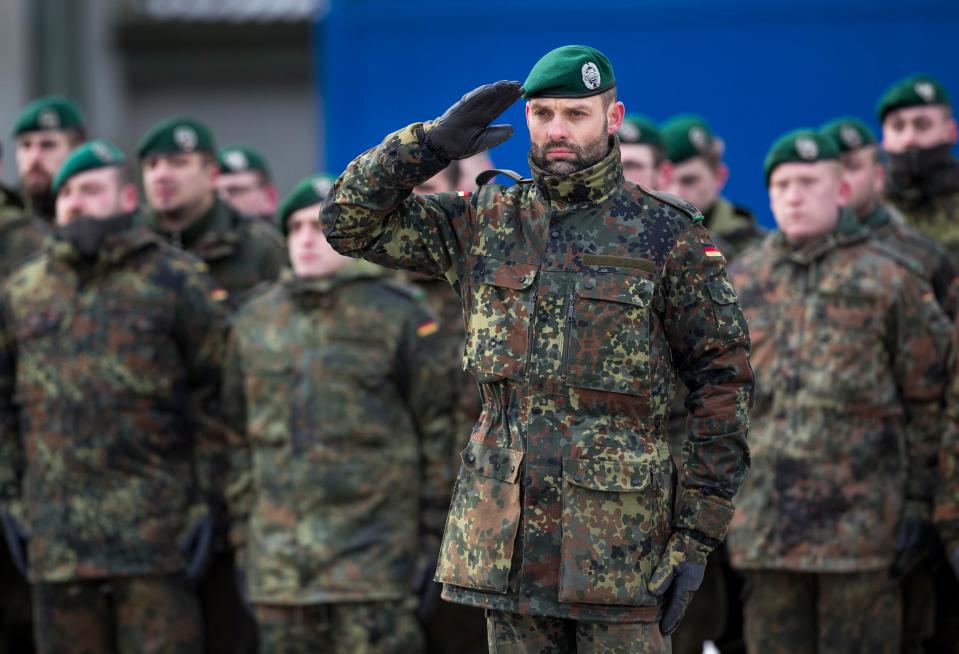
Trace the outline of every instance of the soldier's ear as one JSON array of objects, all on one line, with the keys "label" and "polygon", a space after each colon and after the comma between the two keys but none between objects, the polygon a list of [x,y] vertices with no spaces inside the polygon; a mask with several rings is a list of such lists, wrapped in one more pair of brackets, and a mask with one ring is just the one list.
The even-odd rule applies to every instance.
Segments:
[{"label": "soldier's ear", "polygon": [[625,113],[625,109],[624,105],[620,100],[611,103],[607,109],[608,134],[611,135],[616,133],[622,125]]}]

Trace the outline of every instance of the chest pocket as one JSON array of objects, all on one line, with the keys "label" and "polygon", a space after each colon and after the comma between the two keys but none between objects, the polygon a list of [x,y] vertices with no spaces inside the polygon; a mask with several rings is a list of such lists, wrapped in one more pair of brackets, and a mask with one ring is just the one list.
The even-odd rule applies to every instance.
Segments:
[{"label": "chest pocket", "polygon": [[252,351],[246,357],[244,378],[245,388],[248,432],[253,441],[262,445],[278,445],[287,442],[289,438],[290,406],[290,396],[293,385],[293,368],[284,353],[269,351]]},{"label": "chest pocket", "polygon": [[577,279],[575,291],[570,298],[564,356],[564,368],[567,384],[577,387],[635,395],[649,399],[651,391],[650,376],[650,310],[655,288],[655,282],[638,276],[616,273],[596,273],[585,275]]},{"label": "chest pocket", "polygon": [[507,379],[521,380],[525,372],[529,350],[531,323],[530,318],[535,306],[535,282],[537,271],[537,264],[510,262],[489,257],[478,257],[472,273],[473,292],[468,321],[465,367],[476,376],[478,382],[483,383]]}]

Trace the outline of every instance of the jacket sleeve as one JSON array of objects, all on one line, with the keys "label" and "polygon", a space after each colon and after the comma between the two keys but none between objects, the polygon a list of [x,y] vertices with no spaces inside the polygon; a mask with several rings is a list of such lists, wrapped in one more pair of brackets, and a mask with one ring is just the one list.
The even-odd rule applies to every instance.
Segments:
[{"label": "jacket sleeve", "polygon": [[470,198],[454,192],[420,197],[410,190],[447,166],[423,142],[432,124],[417,123],[391,134],[380,144],[356,158],[336,181],[321,215],[324,231],[332,247],[343,254],[368,260],[389,267],[406,269],[436,277],[445,277],[453,284],[464,275],[464,252],[468,249],[472,231]]},{"label": "jacket sleeve", "polygon": [[716,541],[723,540],[734,510],[732,500],[745,478],[749,465],[749,454],[746,438],[753,385],[753,374],[748,361],[749,347],[748,330],[734,290],[728,279],[723,258],[706,256],[704,245],[711,243],[702,223],[692,223],[678,237],[665,264],[665,302],[662,320],[678,374],[689,390],[686,405],[689,412],[686,441],[683,448],[684,462],[680,477],[681,495],[674,527],[694,530]]},{"label": "jacket sleeve", "polygon": [[228,337],[223,372],[222,400],[224,416],[233,441],[229,467],[225,483],[225,496],[230,524],[229,535],[232,546],[240,547],[245,544],[245,531],[253,500],[252,471],[252,457],[247,430],[247,412],[244,375],[242,361],[240,342],[236,329],[231,329]]},{"label": "jacket sleeve", "polygon": [[437,320],[424,306],[417,306],[404,326],[397,358],[398,375],[419,439],[420,480],[419,513],[420,519],[419,530],[423,540],[421,550],[429,553],[434,562],[439,548],[453,485],[449,448],[450,435],[453,429],[453,394],[448,374],[449,366],[442,343]]},{"label": "jacket sleeve", "polygon": [[6,293],[0,296],[0,507],[20,503],[21,484],[25,463],[23,448],[19,432],[17,411],[13,401],[14,390],[16,381],[16,340],[11,321]]},{"label": "jacket sleeve", "polygon": [[928,284],[916,275],[907,274],[890,313],[890,353],[897,384],[907,417],[905,432],[906,477],[905,494],[907,510],[918,507],[924,518],[928,518],[934,496],[938,453],[943,433],[943,420],[942,399],[945,388],[945,371],[950,327]]}]

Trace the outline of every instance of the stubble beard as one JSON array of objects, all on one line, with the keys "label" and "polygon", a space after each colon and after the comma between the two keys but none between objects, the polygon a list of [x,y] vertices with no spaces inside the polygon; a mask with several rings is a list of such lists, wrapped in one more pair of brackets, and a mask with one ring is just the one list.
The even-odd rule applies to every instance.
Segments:
[{"label": "stubble beard", "polygon": [[[531,145],[529,156],[535,165],[548,174],[562,176],[571,174],[590,167],[603,160],[609,152],[608,121],[604,119],[603,130],[597,139],[581,146],[561,141],[550,141],[540,146]],[[546,152],[554,148],[561,148],[571,150],[575,155],[573,159],[550,159],[546,158]]]}]

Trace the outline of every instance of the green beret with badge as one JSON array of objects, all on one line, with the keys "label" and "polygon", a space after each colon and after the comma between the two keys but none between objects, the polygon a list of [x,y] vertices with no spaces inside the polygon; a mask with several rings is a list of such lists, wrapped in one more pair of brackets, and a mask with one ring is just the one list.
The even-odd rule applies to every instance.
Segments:
[{"label": "green beret with badge", "polygon": [[897,109],[920,106],[937,105],[951,106],[948,94],[940,82],[929,75],[917,74],[908,77],[895,83],[882,95],[877,104],[877,112],[880,122],[884,121],[887,114]]},{"label": "green beret with badge", "polygon": [[528,100],[535,97],[550,98],[577,98],[588,97],[600,94],[615,86],[615,76],[611,63],[603,53],[592,47],[580,45],[568,45],[554,49],[542,57],[533,67],[523,85],[523,97]]},{"label": "green beret with badge", "polygon": [[792,131],[780,137],[774,142],[763,163],[767,187],[772,173],[778,165],[786,163],[813,163],[829,160],[838,160],[840,156],[839,148],[833,140],[816,130],[807,128]]},{"label": "green beret with badge", "polygon": [[218,161],[221,172],[226,174],[239,173],[251,171],[260,173],[267,179],[271,178],[270,170],[264,155],[249,146],[239,145],[223,147],[218,154]]},{"label": "green beret with badge", "polygon": [[208,127],[199,121],[188,117],[174,117],[160,122],[150,128],[140,141],[137,147],[137,154],[139,159],[156,154],[181,154],[197,152],[204,152],[216,154],[216,146],[212,133]]},{"label": "green beret with badge", "polygon": [[683,114],[671,118],[662,125],[661,132],[666,150],[667,158],[675,164],[681,163],[698,156],[712,156],[715,152],[715,145],[716,139],[710,127],[703,117],[693,114]]},{"label": "green beret with badge", "polygon": [[652,120],[646,116],[635,114],[627,114],[624,118],[621,126],[617,133],[621,143],[630,144],[644,144],[659,147],[664,147],[664,142],[660,130]]},{"label": "green beret with badge", "polygon": [[280,204],[277,211],[277,228],[283,235],[287,237],[287,220],[292,214],[301,209],[324,202],[335,180],[332,176],[324,174],[317,174],[309,177],[299,182],[290,194]]},{"label": "green beret with badge", "polygon": [[54,194],[58,193],[62,185],[71,177],[79,173],[96,169],[111,167],[121,167],[125,161],[125,154],[114,144],[104,140],[94,140],[86,143],[74,149],[68,156],[58,171],[52,182],[52,189]]},{"label": "green beret with badge", "polygon": [[76,104],[66,97],[55,95],[41,97],[27,105],[14,123],[12,134],[18,136],[24,133],[44,130],[85,129],[83,116]]},{"label": "green beret with badge", "polygon": [[845,153],[857,150],[861,148],[877,144],[877,140],[873,132],[865,122],[855,117],[848,116],[835,119],[824,124],[820,129],[821,133],[832,140],[838,148],[840,153]]}]

